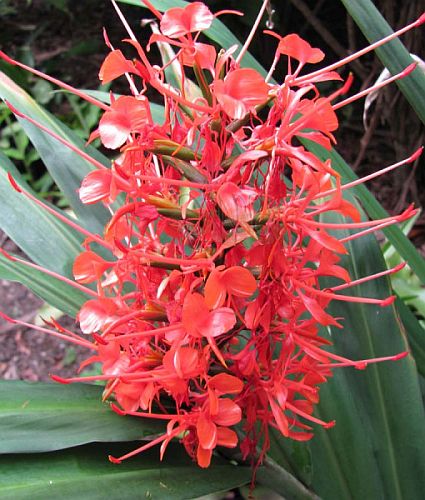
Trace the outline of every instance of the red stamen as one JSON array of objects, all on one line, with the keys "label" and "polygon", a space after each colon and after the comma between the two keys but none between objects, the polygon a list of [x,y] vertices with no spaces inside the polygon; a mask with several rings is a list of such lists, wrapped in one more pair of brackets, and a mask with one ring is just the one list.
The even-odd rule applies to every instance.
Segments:
[{"label": "red stamen", "polygon": [[[98,236],[88,231],[82,227],[75,223],[70,219],[54,209],[44,203],[29,192],[23,189],[24,188],[20,188],[16,191],[23,194],[28,198],[35,202],[36,204],[44,209],[66,224],[82,234],[83,234],[92,240],[111,251],[113,251],[113,247],[108,243],[102,239]],[[8,177],[11,184],[15,189],[16,183],[9,172]]]},{"label": "red stamen", "polygon": [[19,61],[15,60],[8,56],[2,51],[0,51],[0,57],[10,64],[18,66],[23,69],[52,83],[67,90],[90,103],[104,110],[108,110],[111,108],[102,102],[86,94],[80,90],[65,83],[31,67],[24,64]]},{"label": "red stamen", "polygon": [[339,61],[324,68],[295,79],[293,83],[297,85],[307,82],[313,78],[325,73],[332,71],[364,55],[369,52],[374,50],[380,46],[385,44],[413,28],[420,26],[424,22],[425,14],[422,14],[417,20],[395,32],[394,32],[359,51],[354,53]]},{"label": "red stamen", "polygon": [[71,343],[93,350],[97,350],[97,348],[94,344],[87,340],[80,338],[74,334],[74,336],[68,335],[44,328],[37,325],[33,324],[17,319],[11,318],[0,310],[0,317],[13,324],[17,324],[25,327],[29,329],[38,331]]},{"label": "red stamen", "polygon": [[329,290],[335,291],[340,290],[361,284],[368,281],[376,279],[389,274],[394,274],[398,272],[406,266],[405,261],[393,268],[371,275],[346,283],[333,287]]},{"label": "red stamen", "polygon": [[[322,364],[321,366],[326,368],[347,367],[353,366],[358,369],[365,369],[369,364],[390,361],[397,361],[404,358],[410,354],[407,350],[396,355],[369,359],[361,360],[351,363],[338,363]],[[360,364],[360,368],[355,365]]]},{"label": "red stamen", "polygon": [[416,69],[417,63],[415,62],[406,67],[404,70],[393,76],[389,78],[384,81],[370,87],[342,101],[333,105],[333,109],[336,110],[353,102],[365,96],[386,86],[399,79],[401,79],[409,75],[409,74]]}]

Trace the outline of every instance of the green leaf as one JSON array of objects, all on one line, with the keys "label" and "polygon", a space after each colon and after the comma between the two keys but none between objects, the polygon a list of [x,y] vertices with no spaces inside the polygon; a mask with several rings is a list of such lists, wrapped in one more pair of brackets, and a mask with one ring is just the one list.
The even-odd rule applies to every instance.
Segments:
[{"label": "green leaf", "polygon": [[272,459],[269,457],[265,459],[263,466],[257,471],[256,478],[259,483],[269,488],[278,493],[288,500],[320,500],[316,494],[309,490],[291,474],[284,468]]},{"label": "green leaf", "polygon": [[308,445],[291,439],[284,439],[279,431],[269,426],[270,447],[268,455],[274,462],[285,469],[288,472],[296,476],[305,484],[310,485],[312,478],[312,461],[311,452]]},{"label": "green leaf", "polygon": [[400,318],[407,333],[409,344],[419,372],[425,378],[425,331],[409,307],[404,302],[401,298],[397,298],[396,305]]},{"label": "green leaf", "polygon": [[[425,419],[415,363],[410,355],[403,360],[372,364],[364,372],[350,368],[336,369],[334,375],[321,390],[321,400],[316,415],[326,421],[335,419],[338,424],[329,430],[319,429],[311,444],[313,463],[313,488],[326,499],[357,499],[372,498],[405,499],[421,499],[425,485]],[[334,328],[328,329],[334,346],[332,350],[340,355],[356,360],[393,355],[408,350],[405,333],[393,306],[384,308],[368,304],[333,301],[328,309],[332,316],[343,318],[344,331]],[[341,259],[342,265],[348,269],[353,280],[384,270],[385,264],[378,244],[372,235],[346,243],[349,254]],[[391,295],[389,279],[383,278],[365,283],[349,290],[348,295],[383,298]],[[332,222],[342,222],[341,217],[334,215]],[[323,285],[327,287],[333,284],[329,279]],[[339,235],[349,235],[344,231],[340,231]]]},{"label": "green leaf", "polygon": [[[23,118],[17,118],[26,132],[34,146],[38,151],[46,167],[63,193],[64,193],[77,217],[86,228],[95,232],[101,232],[109,217],[109,212],[100,204],[87,206],[81,203],[77,191],[84,176],[94,169],[92,165],[60,142]],[[0,72],[0,97],[10,102],[15,108],[36,120],[71,143],[106,165],[110,162],[91,146],[85,146],[83,140],[39,105],[25,92],[3,73]]]},{"label": "green leaf", "polygon": [[[225,493],[229,490],[250,482],[251,470],[246,467],[239,467],[219,460],[208,469],[201,469],[191,462],[180,445],[170,443],[165,458],[161,463],[158,450],[151,450],[119,465],[110,464],[107,458],[108,454],[119,456],[127,451],[129,445],[89,445],[65,451],[42,454],[4,456],[0,458],[0,467],[2,471],[0,478],[0,497],[4,500],[20,499],[45,500],[63,498],[68,500],[125,499],[170,500],[187,500],[214,493]],[[139,445],[133,442],[134,448]]]},{"label": "green leaf", "polygon": [[2,438],[0,442],[0,453],[27,453],[52,451],[93,442],[113,442],[134,440],[164,432],[165,424],[152,420],[118,415],[110,409],[109,405],[101,402],[103,387],[86,384],[72,384],[66,386],[54,383],[33,383],[18,381],[0,381],[0,426]]},{"label": "green leaf", "polygon": [[[348,12],[370,43],[372,43],[393,33],[391,27],[380,13],[371,0],[341,0]],[[419,67],[408,76],[402,79],[397,80],[396,83],[420,119],[425,125],[425,72]],[[410,64],[414,62],[408,51],[399,39],[396,39],[380,47],[375,51],[380,60],[388,69],[392,74],[396,74],[400,72]],[[419,32],[417,36],[422,36]],[[411,22],[416,21],[413,18]]]},{"label": "green leaf", "polygon": [[65,276],[71,277],[72,264],[75,258],[81,251],[80,243],[82,239],[77,233],[45,210],[36,205],[22,194],[15,191],[8,180],[6,172],[10,171],[15,180],[26,190],[30,190],[10,161],[0,152],[0,201],[1,205],[0,216],[0,226],[17,245],[36,263]]},{"label": "green leaf", "polygon": [[38,270],[30,268],[18,262],[14,262],[0,254],[0,278],[21,283],[31,290],[38,296],[49,304],[59,309],[72,317],[76,316],[79,310],[84,303],[91,298],[89,295],[56,278],[48,275]]},{"label": "green leaf", "polygon": [[[239,49],[243,45],[225,25],[216,18],[213,22],[210,28],[203,32],[206,36],[224,48],[227,49],[234,45],[238,45]],[[190,3],[182,0],[150,0],[153,6],[160,11],[163,12],[173,7],[184,7]],[[267,73],[260,64],[250,53],[246,53],[241,62],[241,67],[249,67],[255,69],[264,75]],[[141,7],[147,7],[139,0],[119,0],[119,2]]]}]

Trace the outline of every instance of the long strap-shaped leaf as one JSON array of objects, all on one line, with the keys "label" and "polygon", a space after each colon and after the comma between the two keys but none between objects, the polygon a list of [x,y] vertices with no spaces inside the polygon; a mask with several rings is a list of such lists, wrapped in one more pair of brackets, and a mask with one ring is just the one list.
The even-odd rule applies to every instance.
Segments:
[{"label": "long strap-shaped leaf", "polygon": [[56,383],[33,383],[18,381],[0,381],[0,426],[1,432],[0,453],[26,453],[51,451],[94,442],[106,442],[129,441],[164,432],[165,427],[163,423],[153,420],[119,416],[110,409],[108,404],[101,402],[103,387],[86,384],[61,385]]},{"label": "long strap-shaped leaf", "polygon": [[[251,468],[236,466],[224,461],[218,461],[209,469],[205,470],[193,464],[179,445],[170,444],[165,459],[160,463],[158,450],[153,450],[116,466],[108,462],[108,454],[121,455],[129,446],[96,443],[68,450],[43,454],[15,455],[0,457],[0,497],[4,500],[26,499],[39,500],[55,500],[62,498],[69,500],[139,499],[154,500],[187,500],[214,493],[220,494],[248,483],[251,476]],[[139,443],[132,443],[136,448]]]},{"label": "long strap-shaped leaf", "polygon": [[22,194],[17,193],[11,185],[7,177],[7,172],[11,173],[18,184],[30,191],[30,189],[22,179],[10,160],[0,152],[0,228],[33,260],[40,265],[65,276],[71,277],[72,262],[81,250],[80,244],[83,238],[72,229],[49,213],[33,203]]},{"label": "long strap-shaped leaf", "polygon": [[[88,229],[95,232],[102,231],[109,217],[108,211],[100,204],[93,206],[86,206],[81,203],[78,194],[78,189],[84,176],[94,168],[89,162],[82,158],[50,135],[22,118],[18,118],[23,128],[39,153],[47,169],[68,200],[73,210],[82,224]],[[86,147],[83,140],[72,131],[35,102],[31,97],[9,78],[5,74],[0,72],[0,97],[10,102],[14,107],[37,121],[60,136],[105,164],[110,163],[107,159],[91,146]]]},{"label": "long strap-shaped leaf", "polygon": [[[394,32],[375,6],[371,0],[341,0],[348,12],[370,43],[389,35]],[[420,119],[425,125],[425,72],[420,68],[418,68],[407,77],[397,81],[398,86]],[[396,74],[414,62],[409,53],[400,40],[396,39],[385,45],[376,49],[376,53],[380,60],[389,70],[392,74]]]},{"label": "long strap-shaped leaf", "polygon": [[[422,499],[425,483],[425,418],[415,364],[410,355],[402,360],[371,365],[364,372],[349,368],[339,369],[322,389],[318,415],[324,419],[336,419],[338,425],[326,431],[320,430],[311,444],[313,459],[313,488],[326,499],[354,499],[375,498],[398,499]],[[382,308],[378,306],[335,301],[328,307],[332,316],[343,318],[344,332],[334,328],[330,329],[335,352],[353,359],[364,359],[395,354],[408,350],[404,331],[393,307]],[[386,269],[379,246],[373,236],[348,242],[349,256],[343,258],[343,265],[348,269],[353,280]],[[349,291],[350,295],[354,295],[384,298],[391,294],[388,278],[365,283]],[[327,479],[332,475],[332,483]],[[335,216],[334,223],[340,218]],[[324,285],[333,286],[330,282]]]}]

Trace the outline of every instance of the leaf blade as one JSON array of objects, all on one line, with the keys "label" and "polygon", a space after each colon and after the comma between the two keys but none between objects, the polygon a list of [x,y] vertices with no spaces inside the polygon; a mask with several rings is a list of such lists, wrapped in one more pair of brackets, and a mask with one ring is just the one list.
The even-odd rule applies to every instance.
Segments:
[{"label": "leaf blade", "polygon": [[24,453],[52,451],[92,442],[127,441],[141,438],[165,431],[157,421],[128,417],[123,417],[114,413],[107,404],[101,402],[103,387],[86,384],[74,384],[66,386],[50,383],[33,383],[18,381],[0,381],[0,399],[2,403],[0,410],[0,427],[2,431],[2,439],[0,443],[0,453]]},{"label": "leaf blade", "polygon": [[[81,203],[77,191],[84,176],[94,169],[92,165],[67,147],[42,130],[22,118],[17,117],[23,128],[39,153],[46,167],[61,190],[65,195],[77,217],[86,228],[96,232],[102,230],[109,217],[108,211],[102,205],[88,206]],[[73,144],[107,165],[110,162],[91,146],[85,147],[83,140],[39,105],[24,91],[2,72],[0,72],[0,97],[10,102],[15,108],[31,117]]]},{"label": "leaf blade", "polygon": [[105,486],[109,498],[146,498],[152,500],[166,499],[174,500],[193,499],[208,494],[224,492],[249,482],[251,474],[250,468],[234,466],[222,461],[217,461],[210,469],[204,470],[190,462],[179,445],[170,444],[167,456],[163,462],[159,462],[157,450],[149,451],[119,465],[108,463],[107,454],[121,455],[128,446],[95,444],[58,452],[33,455],[16,455],[0,457],[2,473],[0,480],[0,492],[2,499],[29,498],[43,500],[62,498],[79,500],[83,497],[92,500],[105,498]]}]

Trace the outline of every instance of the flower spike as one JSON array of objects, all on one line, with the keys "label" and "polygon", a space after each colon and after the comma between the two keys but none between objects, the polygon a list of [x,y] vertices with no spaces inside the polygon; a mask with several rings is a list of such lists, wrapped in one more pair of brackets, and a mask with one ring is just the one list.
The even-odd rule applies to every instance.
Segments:
[{"label": "flower spike", "polygon": [[[342,266],[351,246],[346,243],[413,217],[417,211],[411,206],[400,214],[370,221],[343,192],[418,159],[423,150],[365,177],[344,184],[331,159],[324,160],[302,146],[303,137],[330,151],[338,125],[336,110],[414,71],[412,64],[390,79],[336,103],[350,89],[352,75],[344,81],[334,70],[424,22],[425,16],[395,33],[328,67],[300,76],[303,66],[321,62],[325,54],[294,33],[283,36],[270,32],[279,42],[268,76],[239,66],[270,2],[263,0],[253,28],[236,58],[236,46],[217,54],[215,47],[199,41],[202,31],[209,28],[217,15],[199,0],[160,13],[150,1],[142,0],[159,22],[146,48],[141,46],[115,0],[111,1],[128,35],[135,58],[130,60],[103,35],[109,50],[98,76],[106,83],[125,75],[130,85],[129,95],[111,98],[110,107],[0,53],[0,57],[67,89],[100,107],[104,113],[90,140],[98,136],[105,147],[117,152],[110,166],[101,164],[57,134],[7,103],[10,109],[81,156],[95,168],[83,178],[79,193],[83,204],[105,203],[111,213],[100,234],[93,234],[73,219],[43,203],[8,174],[12,188],[87,238],[72,267],[75,282],[1,250],[7,264],[18,263],[49,274],[88,295],[77,316],[83,338],[49,319],[35,331],[94,350],[73,377],[50,376],[59,384],[104,382],[102,398],[121,417],[151,418],[164,423],[164,432],[122,456],[108,458],[116,464],[158,445],[161,460],[170,440],[179,439],[192,459],[202,468],[209,466],[216,447],[240,448],[242,458],[251,460],[254,474],[270,445],[269,429],[275,429],[287,438],[306,442],[314,436],[316,425],[329,430],[335,423],[315,416],[321,387],[338,368],[366,369],[370,363],[401,362],[407,353],[354,361],[332,350],[333,336],[323,336],[324,327],[344,329],[344,318],[332,316],[332,300],[374,308],[390,306],[396,300],[389,289],[385,298],[361,295],[361,286],[346,296],[346,290],[401,271],[404,264],[354,277]],[[149,60],[151,43],[172,45],[173,53],[158,66]],[[288,58],[287,75],[280,83],[269,83],[280,57]],[[151,94],[164,104],[163,121],[155,124]],[[326,94],[318,83],[329,81],[341,82],[336,91]],[[100,373],[77,375],[94,362],[101,365]],[[176,87],[168,77],[171,69],[177,71],[179,82]],[[0,317],[14,324],[25,324],[0,312]],[[323,288],[323,277],[331,279],[334,286]],[[194,74],[199,85],[187,83]]]}]

